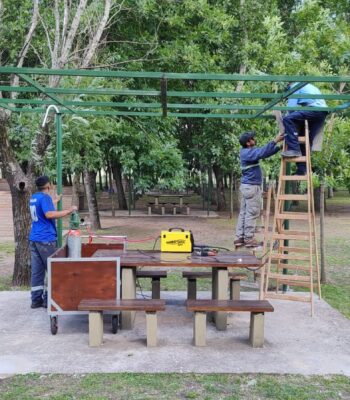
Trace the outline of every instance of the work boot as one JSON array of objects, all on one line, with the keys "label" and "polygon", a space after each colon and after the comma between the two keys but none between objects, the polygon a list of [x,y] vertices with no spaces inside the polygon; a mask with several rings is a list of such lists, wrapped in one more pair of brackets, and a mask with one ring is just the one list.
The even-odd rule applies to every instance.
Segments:
[{"label": "work boot", "polygon": [[249,238],[251,239],[246,239],[244,243],[245,247],[248,248],[262,247],[263,246],[263,242],[259,242],[254,238]]},{"label": "work boot", "polygon": [[244,239],[243,237],[241,238],[235,239],[233,243],[236,248],[239,247],[243,246],[244,244]]},{"label": "work boot", "polygon": [[302,153],[300,151],[296,150],[287,150],[281,153],[282,158],[283,157],[301,157],[302,155]]},{"label": "work boot", "polygon": [[38,301],[36,302],[32,302],[31,304],[31,308],[34,309],[43,307],[43,301]]}]

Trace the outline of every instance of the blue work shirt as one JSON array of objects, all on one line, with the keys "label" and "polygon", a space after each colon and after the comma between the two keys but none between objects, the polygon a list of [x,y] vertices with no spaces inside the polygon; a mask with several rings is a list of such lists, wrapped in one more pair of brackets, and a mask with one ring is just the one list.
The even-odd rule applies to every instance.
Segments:
[{"label": "blue work shirt", "polygon": [[258,185],[262,185],[262,172],[261,168],[259,164],[259,160],[267,158],[277,153],[280,149],[273,140],[262,147],[241,148],[240,153],[240,158],[242,173],[241,183],[245,184]]},{"label": "blue work shirt", "polygon": [[[300,99],[294,98],[292,99],[288,99],[287,106],[293,107],[298,106],[324,107],[328,107],[324,99],[310,99],[304,98]],[[311,84],[307,84],[307,85],[299,89],[295,92],[292,94],[321,94],[320,90],[318,88]],[[297,82],[291,85],[291,88],[297,84]]]},{"label": "blue work shirt", "polygon": [[57,233],[56,228],[55,219],[50,219],[46,218],[45,214],[50,211],[55,211],[55,208],[52,199],[48,194],[41,192],[37,192],[31,196],[29,204],[32,221],[32,225],[31,230],[29,237],[29,241],[42,242],[46,242],[53,241],[57,240]]}]

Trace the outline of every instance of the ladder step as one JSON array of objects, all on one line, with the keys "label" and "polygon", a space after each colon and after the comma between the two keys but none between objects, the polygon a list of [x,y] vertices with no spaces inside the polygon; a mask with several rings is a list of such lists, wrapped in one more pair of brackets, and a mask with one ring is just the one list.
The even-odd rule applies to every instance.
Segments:
[{"label": "ladder step", "polygon": [[308,213],[300,212],[284,212],[286,213],[278,214],[276,216],[277,219],[290,220],[308,220],[309,216],[309,214]]},{"label": "ladder step", "polygon": [[264,298],[286,300],[299,301],[306,302],[310,302],[311,300],[311,295],[307,296],[298,295],[284,294],[277,293],[271,292],[265,292],[264,294]]},{"label": "ladder step", "polygon": [[269,279],[277,279],[282,282],[286,281],[295,282],[310,282],[310,276],[303,275],[305,276],[299,275],[292,275],[273,273],[269,273],[268,275]]},{"label": "ladder step", "polygon": [[[305,235],[309,236],[309,232],[307,231],[302,231],[286,230],[282,230],[278,233],[283,234],[288,234],[288,233],[295,236],[305,236]],[[311,237],[313,237],[315,236],[314,232],[311,232]]]},{"label": "ladder step", "polygon": [[287,163],[288,162],[306,162],[307,158],[306,156],[300,156],[298,157],[287,157],[283,158],[283,162]]},{"label": "ladder step", "polygon": [[[310,272],[310,267],[308,266],[304,266],[292,264],[287,263],[289,264],[279,264],[277,267],[277,268],[290,270],[299,271]],[[316,271],[313,271],[314,274],[316,274]]]},{"label": "ladder step", "polygon": [[309,178],[305,175],[282,175],[280,179],[283,181],[307,181],[308,179]]},{"label": "ladder step", "polygon": [[309,198],[309,195],[307,194],[302,195],[300,194],[280,194],[282,195],[278,195],[277,200],[282,200],[301,201],[305,200],[306,202]]},{"label": "ladder step", "polygon": [[306,137],[304,136],[298,136],[298,139],[299,143],[305,143],[306,141]]},{"label": "ladder step", "polygon": [[295,253],[309,253],[310,250],[309,247],[304,247],[306,248],[300,247],[294,247],[286,246],[282,246],[278,248],[282,251],[288,251],[290,253],[294,252]]},{"label": "ladder step", "polygon": [[288,234],[279,233],[277,234],[272,235],[272,239],[275,240],[300,240],[309,241],[309,235],[300,236]]},{"label": "ladder step", "polygon": [[311,288],[311,284],[310,282],[302,281],[298,282],[294,281],[284,280],[283,281],[279,283],[281,284],[290,286],[299,287],[304,287]]},{"label": "ladder step", "polygon": [[308,261],[310,260],[309,256],[301,256],[290,254],[272,254],[271,257],[272,259],[277,260],[293,260],[304,261]]}]

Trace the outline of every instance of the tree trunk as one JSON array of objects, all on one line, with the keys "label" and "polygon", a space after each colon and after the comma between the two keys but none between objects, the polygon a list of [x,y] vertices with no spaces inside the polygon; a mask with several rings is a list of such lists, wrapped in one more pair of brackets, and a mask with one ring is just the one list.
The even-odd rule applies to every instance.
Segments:
[{"label": "tree trunk", "polygon": [[224,190],[223,173],[222,169],[216,164],[214,164],[213,167],[213,171],[215,175],[216,181],[216,189],[217,209],[218,211],[222,211],[226,209],[226,202]]},{"label": "tree trunk", "polygon": [[117,196],[119,209],[127,210],[127,202],[126,200],[124,188],[122,184],[121,164],[119,162],[113,161],[112,162],[112,170],[114,179],[116,184],[117,192]]},{"label": "tree trunk", "polygon": [[31,262],[29,246],[29,241],[28,239],[31,227],[31,219],[29,209],[29,200],[32,193],[26,190],[18,190],[10,185],[10,187],[12,198],[12,206],[14,230],[15,246],[15,259],[12,283],[16,286],[29,285],[30,283],[31,269],[30,268]]},{"label": "tree trunk", "polygon": [[327,197],[329,198],[333,198],[334,197],[334,193],[333,188],[332,186],[328,186],[328,193]]},{"label": "tree trunk", "polygon": [[34,178],[29,170],[27,175],[24,174],[18,162],[16,161],[8,140],[7,131],[8,117],[4,114],[0,113],[0,141],[3,145],[0,148],[0,157],[3,174],[9,185],[12,199],[12,205],[15,247],[15,258],[13,276],[12,280],[14,285],[28,285],[30,281],[30,258],[29,243],[28,239],[31,226],[31,221],[29,209],[29,200],[34,188]]},{"label": "tree trunk", "polygon": [[79,200],[80,194],[81,196],[80,183],[80,173],[78,172],[77,171],[74,175],[72,185],[72,200],[71,205],[73,206],[77,206],[78,208],[78,210],[83,209],[83,204],[80,204]]},{"label": "tree trunk", "polygon": [[90,220],[92,229],[101,229],[100,219],[99,216],[97,200],[95,188],[96,184],[96,171],[90,171],[84,168],[84,174],[85,188],[88,206]]}]

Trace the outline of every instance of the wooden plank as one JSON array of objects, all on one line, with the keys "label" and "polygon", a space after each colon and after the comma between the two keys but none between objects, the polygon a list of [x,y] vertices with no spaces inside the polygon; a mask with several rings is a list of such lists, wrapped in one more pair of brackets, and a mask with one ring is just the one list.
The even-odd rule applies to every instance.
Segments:
[{"label": "wooden plank", "polygon": [[148,300],[140,299],[134,299],[112,300],[88,299],[84,299],[79,303],[78,308],[79,310],[88,311],[140,311],[152,312],[153,311],[161,311],[165,310],[165,300],[153,299]]},{"label": "wooden plank", "polygon": [[308,256],[302,256],[290,254],[272,254],[271,257],[275,260],[291,260],[306,261],[310,261],[310,257]]},{"label": "wooden plank", "polygon": [[283,162],[306,162],[306,157],[304,156],[300,156],[298,157],[285,157],[283,158]]},{"label": "wooden plank", "polygon": [[264,298],[274,299],[287,300],[297,301],[306,302],[310,302],[311,300],[311,296],[305,297],[307,296],[297,295],[284,294],[272,292],[265,292],[264,294]]},{"label": "wooden plank", "polygon": [[273,240],[296,240],[305,241],[309,241],[310,238],[308,234],[306,235],[301,235],[283,234],[276,234],[272,235],[272,237]]},{"label": "wooden plank", "polygon": [[214,311],[223,311],[262,312],[273,312],[274,310],[273,306],[267,301],[263,300],[187,300],[187,311],[205,311],[209,312]]},{"label": "wooden plank", "polygon": [[304,136],[298,136],[298,139],[299,143],[305,143],[306,141],[306,137]]},{"label": "wooden plank", "polygon": [[136,277],[141,278],[166,278],[167,276],[167,271],[160,271],[152,270],[154,271],[141,270],[137,270],[136,273]]},{"label": "wooden plank", "polygon": [[282,282],[281,280],[281,284],[290,286],[305,287],[310,288],[311,286],[311,282],[305,282],[297,281],[299,282],[287,280],[283,280]]},{"label": "wooden plank", "polygon": [[307,181],[308,177],[305,175],[283,175],[279,178],[283,181]]},{"label": "wooden plank", "polygon": [[280,213],[276,214],[276,218],[278,219],[289,220],[308,220],[308,213],[299,212],[283,212],[285,213]]},{"label": "wooden plank", "polygon": [[270,273],[269,276],[272,279],[277,279],[282,282],[283,281],[285,280],[297,282],[309,282],[310,280],[310,276],[292,275],[282,274],[274,273]]},{"label": "wooden plank", "polygon": [[310,251],[309,247],[305,248],[301,247],[294,247],[286,246],[282,246],[278,248],[282,251],[288,251],[290,253],[294,252],[297,253],[309,253]]},{"label": "wooden plank", "polygon": [[282,200],[299,201],[307,201],[309,198],[310,197],[306,194],[303,195],[299,194],[281,194],[277,196],[277,200]]},{"label": "wooden plank", "polygon": [[303,266],[287,263],[289,264],[278,264],[280,265],[276,268],[283,269],[292,270],[297,271],[310,272],[310,266]]}]

